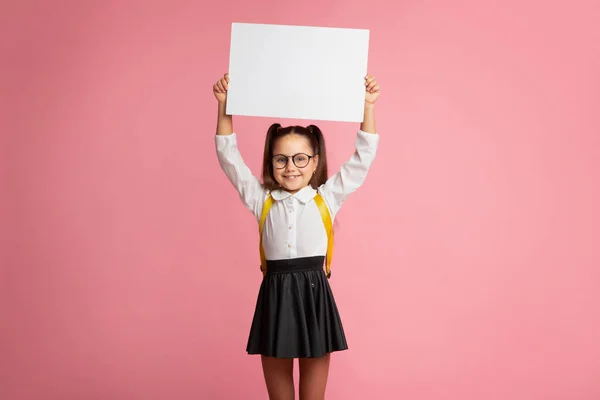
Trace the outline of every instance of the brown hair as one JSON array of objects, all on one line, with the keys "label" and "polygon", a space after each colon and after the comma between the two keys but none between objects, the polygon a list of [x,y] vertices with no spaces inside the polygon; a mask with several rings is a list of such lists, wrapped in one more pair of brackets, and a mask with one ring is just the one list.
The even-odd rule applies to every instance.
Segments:
[{"label": "brown hair", "polygon": [[276,189],[280,187],[274,178],[272,160],[274,144],[276,140],[290,134],[295,134],[305,137],[309,143],[314,155],[318,155],[318,162],[316,170],[309,183],[315,189],[326,182],[328,177],[327,172],[327,163],[325,143],[323,135],[320,129],[314,125],[310,125],[306,127],[298,126],[294,126],[282,127],[280,124],[276,123],[270,126],[266,135],[264,150],[262,176],[265,189],[272,190]]}]

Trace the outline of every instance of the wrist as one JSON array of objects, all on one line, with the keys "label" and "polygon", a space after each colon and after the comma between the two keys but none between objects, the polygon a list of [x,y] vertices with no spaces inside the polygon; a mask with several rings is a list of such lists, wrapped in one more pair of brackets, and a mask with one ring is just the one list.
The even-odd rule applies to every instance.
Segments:
[{"label": "wrist", "polygon": [[375,108],[375,103],[371,103],[367,101],[365,101],[364,105],[364,109],[367,110],[374,110]]},{"label": "wrist", "polygon": [[218,109],[220,114],[226,114],[226,110],[227,106],[226,107],[226,102],[223,102],[219,101],[218,104]]}]

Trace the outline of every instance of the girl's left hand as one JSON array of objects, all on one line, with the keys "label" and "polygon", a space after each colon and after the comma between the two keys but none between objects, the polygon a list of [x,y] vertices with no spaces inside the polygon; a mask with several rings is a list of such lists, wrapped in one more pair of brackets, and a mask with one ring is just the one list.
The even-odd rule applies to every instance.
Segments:
[{"label": "girl's left hand", "polygon": [[377,100],[379,96],[380,92],[380,87],[373,76],[367,75],[365,78],[365,84],[366,88],[365,97],[365,102],[367,103],[374,104]]}]

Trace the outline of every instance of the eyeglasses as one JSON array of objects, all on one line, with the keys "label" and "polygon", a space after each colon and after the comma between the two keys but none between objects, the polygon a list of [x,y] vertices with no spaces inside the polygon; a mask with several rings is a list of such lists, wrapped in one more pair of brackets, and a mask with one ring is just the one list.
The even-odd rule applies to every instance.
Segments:
[{"label": "eyeglasses", "polygon": [[279,154],[272,157],[272,163],[274,168],[278,169],[282,169],[286,167],[288,163],[288,159],[291,158],[295,166],[299,168],[303,168],[307,166],[311,158],[315,157],[303,153],[299,153],[292,156],[287,156]]}]

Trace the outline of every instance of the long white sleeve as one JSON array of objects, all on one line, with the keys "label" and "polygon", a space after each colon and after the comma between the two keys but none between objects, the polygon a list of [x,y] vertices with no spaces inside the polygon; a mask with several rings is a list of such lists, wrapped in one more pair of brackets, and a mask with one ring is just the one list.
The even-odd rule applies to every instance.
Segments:
[{"label": "long white sleeve", "polygon": [[238,192],[242,201],[249,210],[259,219],[262,207],[266,197],[266,192],[258,179],[254,176],[249,168],[245,163],[238,149],[236,133],[228,135],[215,135],[215,140],[218,160],[221,167],[230,181]]}]

